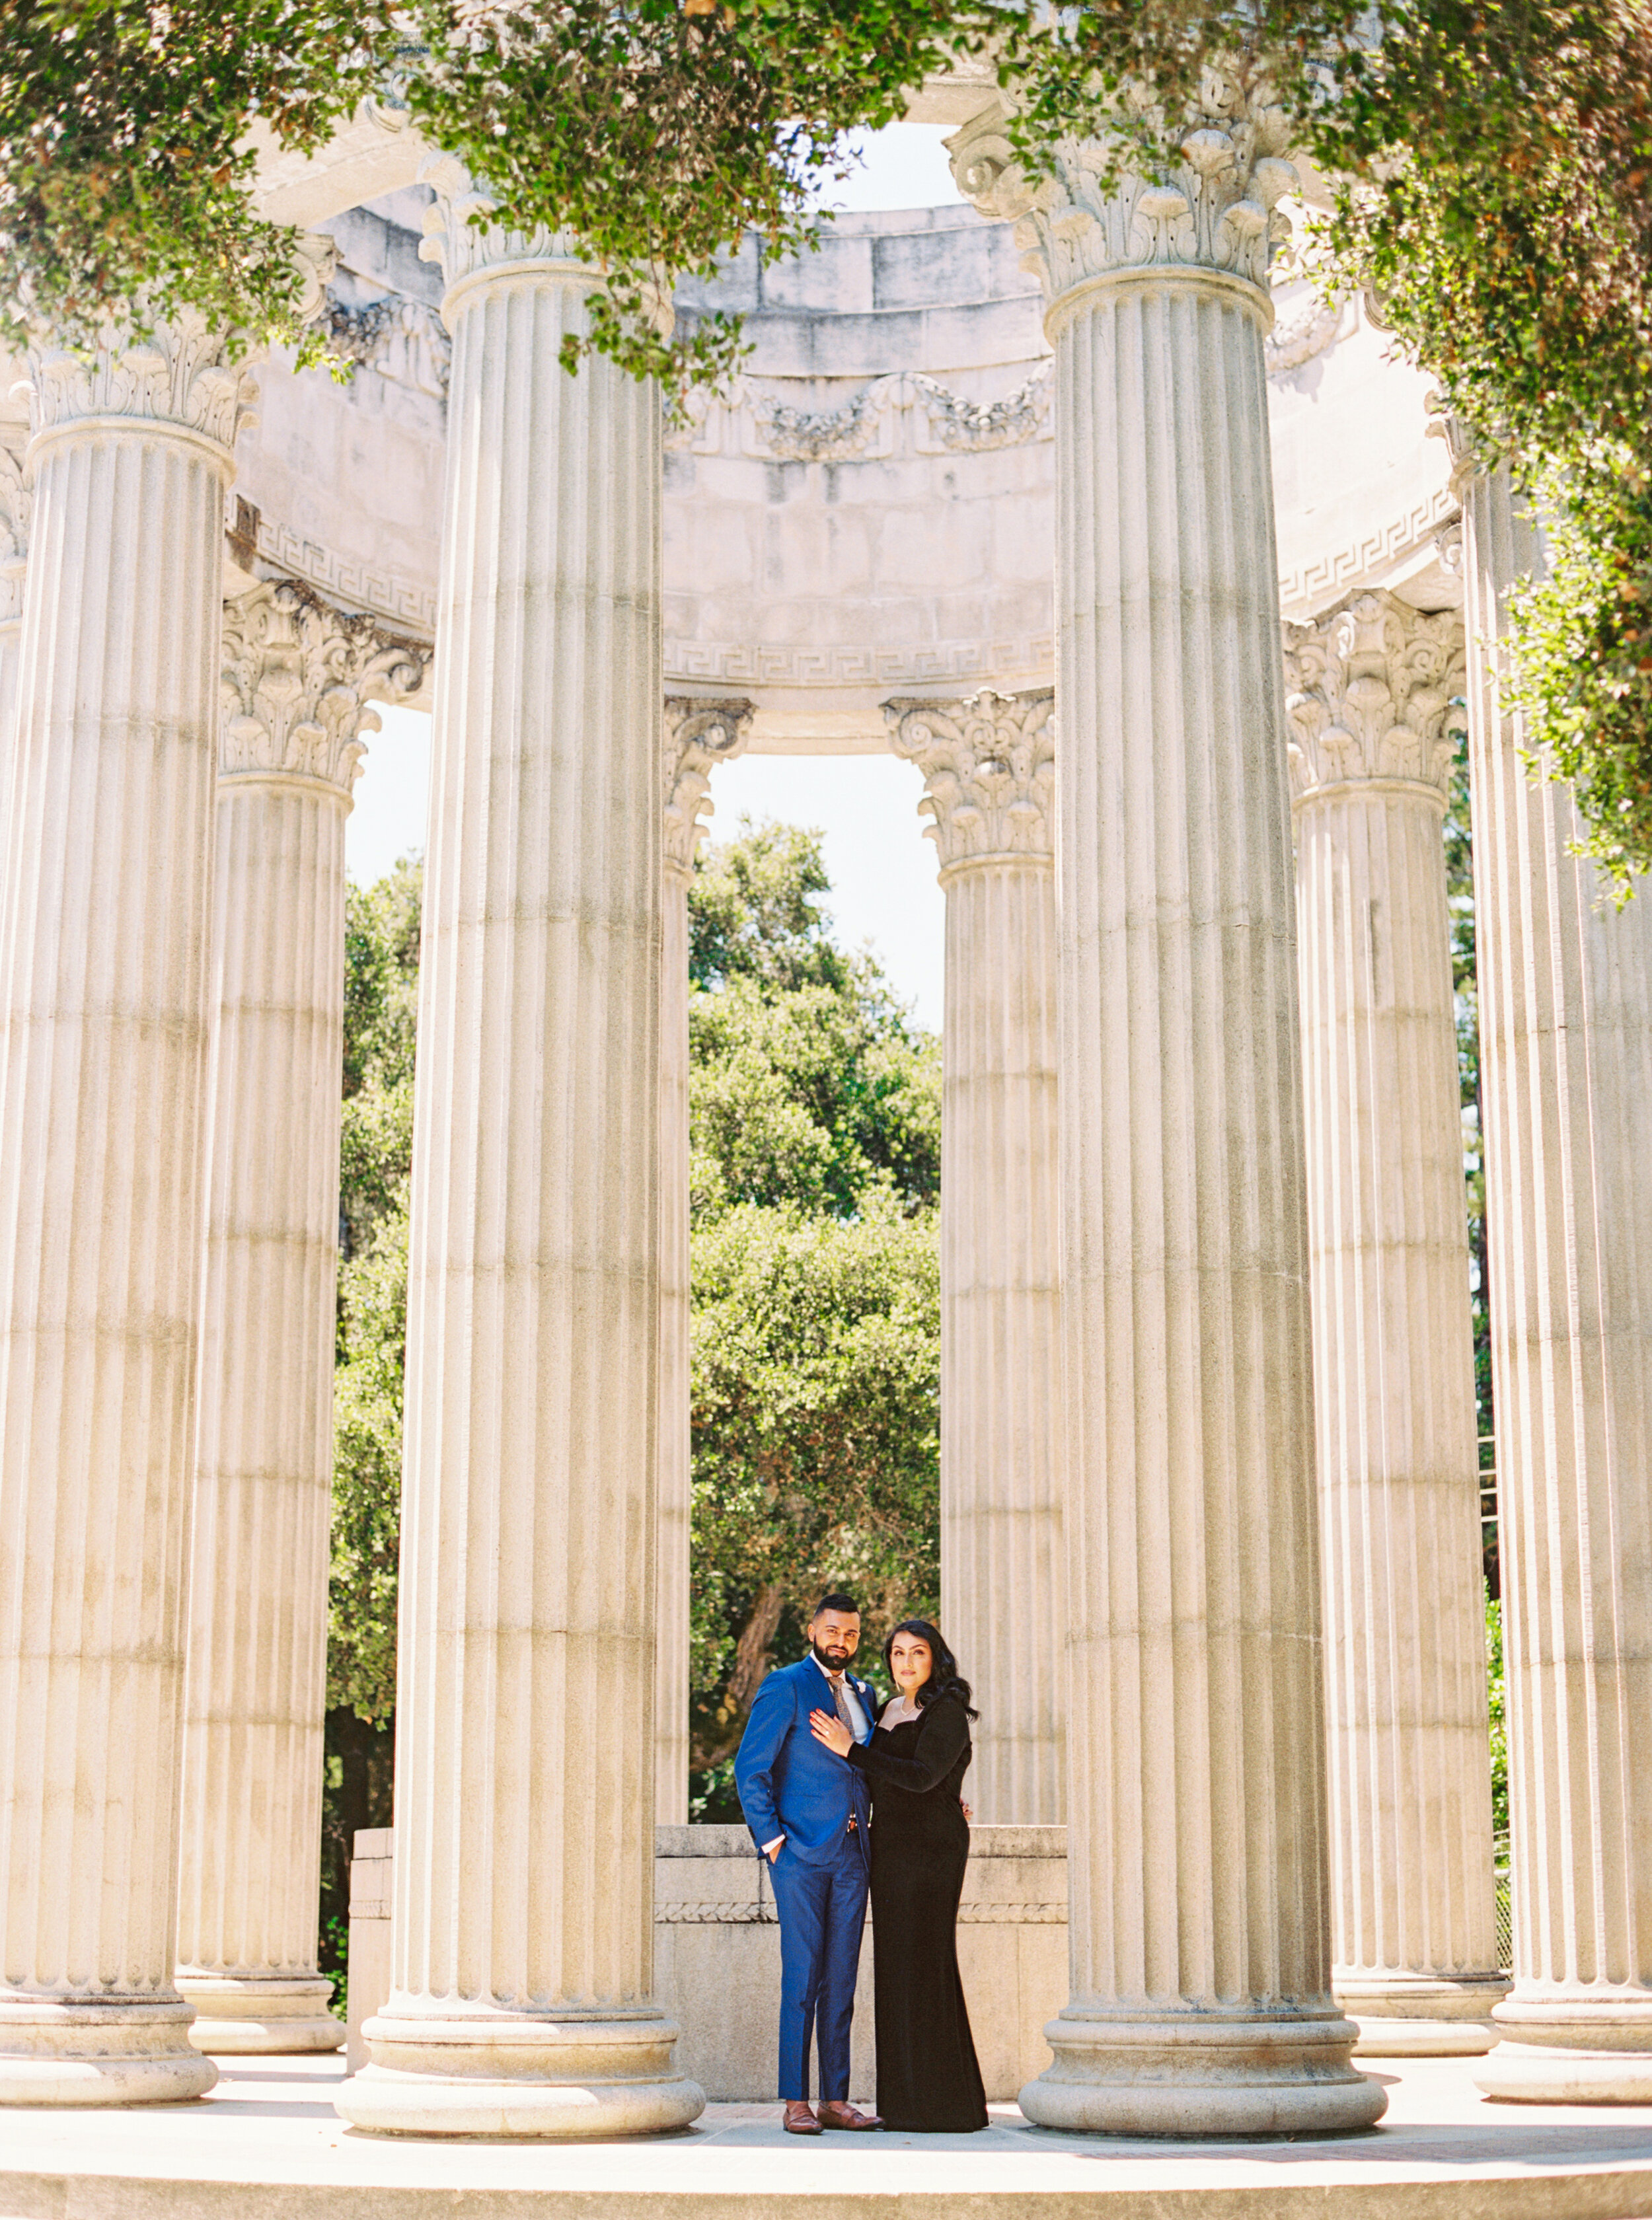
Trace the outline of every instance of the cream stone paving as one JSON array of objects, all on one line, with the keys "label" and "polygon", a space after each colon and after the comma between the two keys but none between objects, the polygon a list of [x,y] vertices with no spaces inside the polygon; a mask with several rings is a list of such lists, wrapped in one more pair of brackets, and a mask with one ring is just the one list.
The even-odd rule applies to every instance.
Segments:
[{"label": "cream stone paving", "polygon": [[971,2220],[978,2215],[1152,2220],[1185,2212],[1204,2220],[1337,2220],[1340,2215],[1422,2220],[1629,2220],[1652,2213],[1652,2107],[1568,2108],[1490,2104],[1474,2092],[1468,2060],[1400,2061],[1387,2073],[1388,2116],[1377,2130],[1335,2139],[1189,2145],[1063,2136],[1028,2127],[1013,2107],[994,2107],[993,2124],[981,2137],[895,2136],[788,2142],[772,2105],[714,2105],[692,2130],[660,2139],[585,2145],[385,2139],[348,2130],[333,2109],[341,2060],[223,2058],[216,2091],[192,2105],[103,2111],[9,2111],[0,2154],[0,2220],[764,2220],[798,2204],[910,2220]]}]

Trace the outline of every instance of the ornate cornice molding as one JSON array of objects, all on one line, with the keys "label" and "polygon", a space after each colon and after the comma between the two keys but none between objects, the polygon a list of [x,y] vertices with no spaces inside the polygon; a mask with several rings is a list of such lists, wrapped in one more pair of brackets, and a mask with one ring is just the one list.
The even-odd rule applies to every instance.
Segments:
[{"label": "ornate cornice molding", "polygon": [[844,461],[861,455],[872,440],[884,398],[899,382],[898,376],[874,380],[861,389],[846,405],[834,411],[814,412],[791,408],[772,395],[752,391],[751,400],[751,416],[767,450],[783,459],[822,462]]},{"label": "ornate cornice molding", "polygon": [[238,433],[247,421],[257,388],[246,371],[231,359],[228,336],[190,309],[140,334],[113,322],[105,326],[95,351],[84,354],[43,344],[30,352],[32,429],[36,440],[84,421],[113,419],[167,425],[195,434],[221,449],[227,464]]},{"label": "ornate cornice molding", "polygon": [[264,583],[224,605],[220,779],[285,779],[324,786],[349,797],[365,749],[362,735],[380,729],[370,700],[396,701],[418,690],[429,652],[417,644],[386,637],[370,617],[345,615],[293,582]]},{"label": "ornate cornice molding", "polygon": [[920,702],[895,699],[883,706],[893,751],[918,765],[926,783],[920,810],[933,820],[925,835],[936,842],[943,880],[968,866],[993,862],[1051,863],[1054,851],[1055,742],[1053,690],[1043,689],[1007,695],[988,689],[962,700]]},{"label": "ornate cornice molding", "polygon": [[692,874],[698,846],[708,828],[703,820],[714,811],[709,797],[710,773],[714,765],[738,758],[747,745],[755,713],[754,704],[743,698],[714,701],[667,695],[664,704],[664,867],[686,881]]},{"label": "ornate cornice molding", "polygon": [[1267,294],[1269,246],[1289,235],[1276,203],[1299,183],[1287,153],[1291,137],[1288,120],[1262,83],[1247,86],[1235,73],[1206,72],[1174,171],[1158,179],[1126,171],[1116,189],[1104,191],[1098,178],[1115,160],[1114,150],[1102,140],[1064,140],[1053,150],[1054,173],[1031,179],[1019,165],[1006,127],[1013,112],[1002,93],[947,141],[959,190],[983,215],[1013,221],[1023,265],[1039,278],[1049,305],[1090,281],[1123,272],[1206,272],[1237,281]]},{"label": "ornate cornice molding", "polygon": [[699,390],[689,396],[684,412],[668,427],[664,442],[668,450],[708,455],[734,452],[809,462],[836,463],[886,457],[900,451],[946,454],[986,452],[1050,437],[1053,358],[1036,362],[1013,389],[999,400],[978,402],[923,373],[891,372],[868,381],[835,408],[813,409],[794,404],[787,390],[806,396],[813,380],[763,382],[742,377],[722,396]]},{"label": "ornate cornice molding", "polygon": [[1457,728],[1450,712],[1466,682],[1465,632],[1459,611],[1424,615],[1392,595],[1381,590],[1361,594],[1313,623],[1283,627],[1287,715],[1293,736],[1288,751],[1294,795],[1298,806],[1348,785],[1402,784],[1424,789],[1443,806],[1448,796]]},{"label": "ornate cornice molding", "polygon": [[912,382],[918,393],[932,428],[943,447],[953,452],[982,452],[1025,443],[1038,438],[1049,415],[1053,392],[1053,357],[1039,364],[1025,382],[996,403],[975,404],[926,374],[913,374]]}]

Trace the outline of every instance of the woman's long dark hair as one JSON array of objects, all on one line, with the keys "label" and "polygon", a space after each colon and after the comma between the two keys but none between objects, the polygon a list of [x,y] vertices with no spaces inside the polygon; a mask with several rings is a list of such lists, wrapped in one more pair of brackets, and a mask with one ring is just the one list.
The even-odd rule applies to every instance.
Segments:
[{"label": "woman's long dark hair", "polygon": [[949,1697],[959,1702],[970,1719],[978,1718],[978,1712],[971,1706],[972,1688],[959,1673],[957,1661],[938,1628],[932,1623],[915,1617],[901,1622],[891,1631],[883,1649],[884,1668],[893,1684],[892,1650],[895,1638],[901,1634],[913,1635],[928,1644],[932,1658],[931,1674],[917,1693],[916,1702],[921,1711],[938,1697]]}]

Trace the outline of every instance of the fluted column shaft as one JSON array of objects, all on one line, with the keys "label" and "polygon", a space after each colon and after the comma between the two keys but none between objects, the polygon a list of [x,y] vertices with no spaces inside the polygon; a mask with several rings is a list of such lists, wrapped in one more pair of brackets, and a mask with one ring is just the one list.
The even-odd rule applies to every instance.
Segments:
[{"label": "fluted column shaft", "polygon": [[453,335],[413,1174],[400,1626],[392,1997],[365,2030],[371,2061],[337,2100],[346,2119],[376,2130],[577,2136],[670,2129],[695,2117],[704,2100],[673,2068],[674,2030],[651,2001],[655,1512],[658,1365],[661,806],[660,421],[658,392],[596,359],[571,377],[558,365],[563,339],[583,332],[592,272],[552,241],[471,226],[468,181],[444,160],[428,223],[448,279],[443,311]]},{"label": "fluted column shaft", "polygon": [[[1046,2032],[1055,2061],[1019,2100],[1039,2125],[1138,2133],[1219,2134],[1354,2128],[1380,2116],[1385,2097],[1348,2063],[1356,2033],[1330,1995],[1324,1757],[1297,981],[1263,338],[1267,208],[1290,181],[1281,119],[1215,85],[1172,184],[1133,178],[1105,201],[1082,148],[1060,148],[1056,189],[1013,195],[1021,239],[1044,274],[1056,360],[1061,1182],[1066,1363],[1070,2000]],[[953,143],[967,190],[1002,206],[1010,159],[968,128]]]},{"label": "fluted column shaft", "polygon": [[326,1665],[343,1020],[346,823],[365,730],[377,728],[368,693],[406,693],[421,675],[418,652],[380,645],[371,620],[342,618],[292,585],[263,585],[227,606],[216,809],[213,1026],[209,1071],[208,1202],[190,1604],[184,1718],[178,1986],[198,2011],[191,2040],[209,2052],[274,2053],[338,2049],[344,2030],[327,2008],[332,1983],[316,1972]]},{"label": "fluted column shaft", "polygon": [[945,1020],[943,1033],[941,1559],[943,1625],[981,1704],[969,1791],[977,1819],[987,1824],[1059,1824],[1064,1812],[1061,1511],[1061,1324],[1058,1242],[1054,771],[1050,694],[888,707],[893,746],[922,768],[946,897]]},{"label": "fluted column shaft", "polygon": [[1363,594],[1318,624],[1287,628],[1292,724],[1327,1690],[1334,1993],[1360,2024],[1362,2055],[1477,2053],[1490,2046],[1487,2014],[1506,1986],[1497,1970],[1475,1408],[1455,1017],[1442,820],[1454,758],[1449,707],[1462,685],[1462,620],[1453,613],[1424,618],[1387,594]]},{"label": "fluted column shaft", "polygon": [[15,741],[17,680],[21,658],[22,607],[26,574],[30,498],[24,479],[25,427],[0,423],[0,857],[4,854],[3,818]]},{"label": "fluted column shaft", "polygon": [[1569,852],[1580,830],[1569,789],[1527,776],[1518,722],[1500,711],[1495,655],[1512,586],[1544,566],[1541,544],[1505,470],[1470,479],[1465,499],[1471,762],[1493,1381],[1508,1709],[1514,1946],[1513,1992],[1493,2014],[1503,2038],[1475,2077],[1490,2095],[1549,2100],[1652,2102],[1652,908],[1644,892],[1618,913],[1587,858]]},{"label": "fluted column shaft", "polygon": [[663,920],[660,985],[660,1292],[658,1464],[657,1501],[656,1822],[684,1824],[689,1820],[690,1590],[691,1572],[689,1057],[689,935],[688,902],[695,854],[710,814],[709,773],[715,762],[732,760],[744,751],[755,712],[747,700],[710,702],[674,695],[665,699]]},{"label": "fluted column shaft", "polygon": [[663,883],[660,1038],[660,1126],[659,1188],[661,1207],[658,1457],[656,1531],[655,1810],[657,1824],[688,1823],[691,1509],[689,1033],[688,991],[689,951],[688,891],[692,876],[667,858]]},{"label": "fluted column shaft", "polygon": [[196,1340],[222,510],[241,383],[215,337],[190,320],[134,345],[114,334],[93,360],[50,354],[34,363],[34,512],[0,952],[0,2102],[97,2104],[188,2098],[213,2086],[216,2070],[186,2040],[190,2011],[173,1986],[179,1703]]}]

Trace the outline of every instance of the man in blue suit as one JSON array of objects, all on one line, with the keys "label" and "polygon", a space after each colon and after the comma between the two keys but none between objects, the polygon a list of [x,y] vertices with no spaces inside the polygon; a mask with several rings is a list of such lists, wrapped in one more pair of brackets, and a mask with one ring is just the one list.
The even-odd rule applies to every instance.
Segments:
[{"label": "man in blue suit", "polygon": [[[860,1639],[859,1608],[846,1594],[823,1596],[808,1626],[809,1655],[768,1675],[757,1694],[736,1758],[736,1781],[745,1818],[760,1851],[770,1861],[782,1943],[778,2084],[787,2132],[817,2136],[825,2128],[870,2130],[882,2123],[849,2105],[851,2025],[870,1874],[870,1801],[864,1775],[814,1737],[808,1724],[812,1710],[835,1711],[858,1743],[870,1740],[874,1721],[873,1692],[846,1669]],[[821,2102],[814,2112],[808,2102],[810,2049],[817,2032]]]}]

